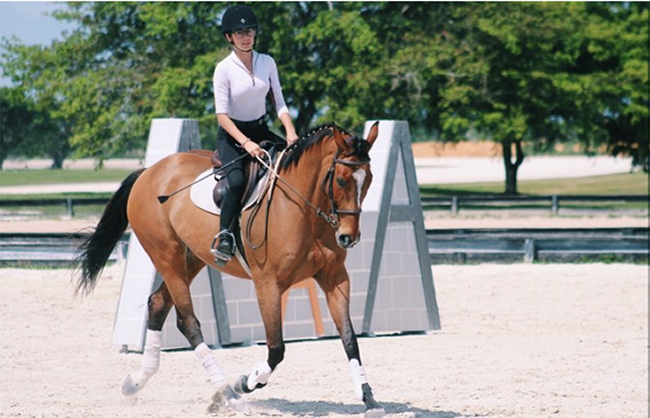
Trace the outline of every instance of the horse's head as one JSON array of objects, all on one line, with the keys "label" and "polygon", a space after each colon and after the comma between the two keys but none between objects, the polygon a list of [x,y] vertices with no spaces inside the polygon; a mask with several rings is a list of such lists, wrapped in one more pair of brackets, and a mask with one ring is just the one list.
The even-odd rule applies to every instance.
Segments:
[{"label": "horse's head", "polygon": [[375,122],[371,128],[366,139],[360,139],[354,136],[345,136],[334,126],[332,130],[332,135],[337,146],[337,150],[326,178],[328,195],[330,200],[332,215],[337,222],[338,226],[336,234],[338,244],[341,248],[346,249],[353,247],[360,239],[359,217],[361,213],[361,206],[372,180],[369,151],[377,138],[379,122]]}]

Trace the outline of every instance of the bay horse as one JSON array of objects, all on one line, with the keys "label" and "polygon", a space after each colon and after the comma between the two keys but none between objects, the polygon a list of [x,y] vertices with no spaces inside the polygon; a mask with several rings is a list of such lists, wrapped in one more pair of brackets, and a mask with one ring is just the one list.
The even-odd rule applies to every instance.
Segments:
[{"label": "bay horse", "polygon": [[[350,281],[345,265],[346,251],[359,241],[361,206],[372,180],[369,151],[378,136],[379,122],[375,122],[365,140],[348,133],[333,124],[313,129],[289,148],[277,172],[279,178],[269,204],[262,205],[246,232],[251,236],[244,240],[244,254],[250,268],[250,276],[235,257],[219,270],[231,275],[253,281],[264,326],[268,353],[267,358],[254,365],[251,372],[230,384],[204,340],[199,322],[195,315],[190,294],[190,285],[194,277],[207,265],[217,268],[210,247],[219,225],[218,217],[200,209],[191,202],[189,189],[175,194],[211,167],[209,151],[180,152],[166,157],[150,167],[133,172],[124,181],[109,201],[95,230],[80,247],[76,262],[81,271],[76,284],[76,292],[91,293],[113,248],[129,224],[164,282],[149,296],[146,341],[140,370],[127,376],[122,388],[124,395],[132,395],[141,390],[158,369],[161,349],[161,328],[172,307],[176,308],[178,329],[187,339],[217,390],[214,398],[218,408],[243,402],[241,395],[265,387],[273,371],[284,358],[285,348],[282,334],[281,295],[294,284],[313,277],[324,292],[330,313],[340,335],[350,367],[355,396],[365,404],[366,416],[379,417],[386,413],[375,399],[366,377],[349,312]],[[245,225],[252,214],[250,208],[241,214],[241,224]],[[252,249],[250,242],[266,241],[260,248]],[[171,195],[163,205],[158,197]]]}]

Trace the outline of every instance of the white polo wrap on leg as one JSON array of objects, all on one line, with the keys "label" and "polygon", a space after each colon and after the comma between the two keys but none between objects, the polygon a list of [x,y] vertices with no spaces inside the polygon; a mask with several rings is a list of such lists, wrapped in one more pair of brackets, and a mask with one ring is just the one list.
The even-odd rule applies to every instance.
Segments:
[{"label": "white polo wrap on leg", "polygon": [[122,393],[126,396],[131,396],[142,390],[150,379],[159,369],[161,348],[162,331],[154,331],[146,329],[146,341],[141,364],[141,369],[134,373],[128,375],[122,385]]},{"label": "white polo wrap on leg", "polygon": [[266,384],[272,372],[271,368],[266,361],[261,361],[256,364],[254,368],[251,372],[248,377],[247,383],[247,387],[251,390],[255,389],[258,384]]},{"label": "white polo wrap on leg", "polygon": [[204,343],[202,343],[196,347],[195,352],[199,360],[202,364],[208,374],[209,378],[211,382],[214,386],[219,386],[226,382],[226,376],[223,371],[219,367],[215,358],[210,348]]},{"label": "white polo wrap on leg", "polygon": [[349,363],[354,386],[355,396],[358,400],[363,400],[363,394],[362,385],[367,382],[366,374],[364,368],[357,359],[352,359]]},{"label": "white polo wrap on leg", "polygon": [[144,375],[153,375],[158,371],[160,363],[162,332],[160,331],[154,331],[147,329],[146,332],[146,342],[143,355],[141,367]]}]

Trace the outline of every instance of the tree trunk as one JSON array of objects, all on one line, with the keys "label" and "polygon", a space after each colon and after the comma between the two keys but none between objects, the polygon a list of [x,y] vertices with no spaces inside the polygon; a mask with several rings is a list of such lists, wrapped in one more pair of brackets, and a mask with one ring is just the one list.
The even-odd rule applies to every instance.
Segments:
[{"label": "tree trunk", "polygon": [[70,146],[66,143],[61,145],[51,152],[49,154],[53,161],[51,169],[62,169],[64,161],[70,153]]},{"label": "tree trunk", "polygon": [[62,169],[63,165],[63,162],[64,158],[60,158],[55,157],[53,160],[51,167],[51,169]]},{"label": "tree trunk", "polygon": [[[504,194],[509,195],[518,195],[517,184],[517,176],[518,170],[524,159],[524,155],[521,142],[516,140],[508,139],[502,140],[503,153],[503,157],[505,168],[506,177],[505,182],[505,189]],[[515,162],[512,161],[512,146],[514,142],[515,148]]]}]

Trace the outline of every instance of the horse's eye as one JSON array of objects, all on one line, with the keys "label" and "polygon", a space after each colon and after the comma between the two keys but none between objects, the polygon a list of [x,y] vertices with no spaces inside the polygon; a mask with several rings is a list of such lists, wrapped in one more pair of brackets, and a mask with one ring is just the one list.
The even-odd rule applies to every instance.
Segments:
[{"label": "horse's eye", "polygon": [[337,177],[339,178],[336,178],[337,185],[340,187],[345,187],[346,182],[343,178]]}]

